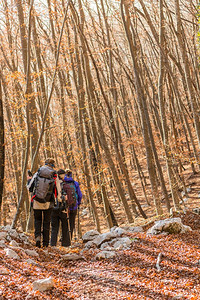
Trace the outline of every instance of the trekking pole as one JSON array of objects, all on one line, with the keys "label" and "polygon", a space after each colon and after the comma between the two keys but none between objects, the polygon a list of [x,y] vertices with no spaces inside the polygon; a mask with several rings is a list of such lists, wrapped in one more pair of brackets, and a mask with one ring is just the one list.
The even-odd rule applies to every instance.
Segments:
[{"label": "trekking pole", "polygon": [[67,208],[67,216],[68,230],[69,234],[70,244],[71,246],[71,229],[69,219],[69,208]]},{"label": "trekking pole", "polygon": [[74,239],[76,243],[77,240],[77,231],[76,220],[74,223]]},{"label": "trekking pole", "polygon": [[79,205],[78,207],[78,240],[80,237],[80,229],[79,216]]}]

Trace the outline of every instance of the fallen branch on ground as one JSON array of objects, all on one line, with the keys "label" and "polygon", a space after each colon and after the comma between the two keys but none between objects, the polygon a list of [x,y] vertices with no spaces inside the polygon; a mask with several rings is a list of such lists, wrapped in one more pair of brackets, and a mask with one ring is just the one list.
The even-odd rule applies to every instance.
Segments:
[{"label": "fallen branch on ground", "polygon": [[159,253],[157,258],[156,267],[158,271],[161,271],[160,263],[162,258],[162,253]]}]

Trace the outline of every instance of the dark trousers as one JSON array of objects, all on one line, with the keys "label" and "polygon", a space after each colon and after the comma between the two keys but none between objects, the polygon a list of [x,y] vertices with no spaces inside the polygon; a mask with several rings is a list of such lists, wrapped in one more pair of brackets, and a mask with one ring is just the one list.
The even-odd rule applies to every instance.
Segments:
[{"label": "dark trousers", "polygon": [[67,227],[67,214],[63,212],[59,209],[54,209],[52,213],[51,220],[51,246],[56,246],[57,244],[58,235],[60,224],[61,222],[62,232],[62,246],[68,246],[68,242],[67,244],[68,239],[67,235],[68,233],[66,229]]},{"label": "dark trousers", "polygon": [[[75,220],[77,212],[77,208],[76,210],[73,210],[69,211],[69,220],[71,235],[71,239],[72,239],[75,226]],[[69,242],[70,244],[70,240],[69,238]],[[69,229],[68,230],[69,232]]]},{"label": "dark trousers", "polygon": [[[78,210],[71,211],[67,214],[66,212],[62,212],[61,210],[57,209],[58,210],[53,210],[51,218],[51,246],[56,246],[57,244],[58,235],[60,224],[61,222],[62,230],[62,240],[61,245],[65,247],[69,246],[71,245],[70,241],[70,237],[69,233],[71,230],[71,239],[72,237],[75,226],[75,219],[77,211]],[[68,223],[69,222],[70,227],[69,229]]]},{"label": "dark trousers", "polygon": [[34,215],[35,233],[35,237],[36,241],[40,241],[41,239],[41,234],[43,237],[43,246],[46,247],[49,245],[50,224],[52,209],[52,208],[46,210],[42,210],[34,209]]}]

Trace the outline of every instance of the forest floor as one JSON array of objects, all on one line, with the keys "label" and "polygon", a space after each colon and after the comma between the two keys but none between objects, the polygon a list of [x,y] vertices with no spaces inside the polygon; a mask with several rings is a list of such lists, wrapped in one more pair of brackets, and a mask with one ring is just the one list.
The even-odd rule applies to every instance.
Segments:
[{"label": "forest floor", "polygon": [[[82,241],[74,242],[72,248],[54,247],[50,247],[46,249],[36,249],[34,246],[33,235],[29,234],[32,245],[20,245],[23,249],[28,248],[37,250],[39,256],[34,258],[34,264],[27,261],[30,257],[20,250],[16,250],[20,258],[19,260],[6,258],[4,250],[0,247],[0,299],[81,299],[85,300],[90,299],[112,300],[117,299],[188,299],[200,299],[200,215],[192,213],[192,208],[199,207],[200,178],[200,174],[190,176],[186,170],[186,185],[189,189],[187,198],[185,204],[188,212],[173,215],[181,217],[183,224],[191,226],[192,232],[182,234],[160,235],[153,236],[142,233],[133,233],[129,235],[133,242],[129,250],[117,250],[117,255],[115,258],[97,261],[94,258],[99,249],[90,249],[84,252],[84,260],[66,262],[62,260],[62,256],[67,253],[80,253],[83,247]],[[34,280],[52,277],[54,281],[54,286],[51,290],[43,292],[34,291],[32,285]],[[142,225],[145,231],[151,226],[155,220],[153,209],[144,204],[145,210],[149,218],[145,220],[141,218],[137,218],[134,223],[134,226]],[[83,233],[91,229],[95,229],[94,225],[89,214],[81,217],[82,229]],[[161,270],[159,271],[156,264],[159,253],[163,253],[160,263]],[[120,226],[125,225],[125,220],[120,218],[120,210],[117,216],[121,221]],[[108,231],[105,226],[101,231]],[[166,213],[161,219],[168,217]]]}]

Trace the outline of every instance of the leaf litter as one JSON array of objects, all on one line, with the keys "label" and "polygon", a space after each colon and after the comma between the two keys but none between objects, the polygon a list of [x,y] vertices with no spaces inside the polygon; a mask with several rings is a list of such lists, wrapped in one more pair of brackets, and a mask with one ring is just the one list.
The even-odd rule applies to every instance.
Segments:
[{"label": "leaf litter", "polygon": [[[49,247],[48,250],[37,249],[39,257],[30,258],[35,262],[27,261],[28,255],[23,254],[18,249],[19,260],[10,259],[5,256],[3,249],[0,249],[0,270],[3,268],[10,272],[0,272],[0,299],[93,299],[169,299],[200,299],[200,232],[195,228],[199,226],[196,221],[198,215],[195,216],[191,213],[180,215],[187,225],[193,226],[193,231],[188,233],[167,235],[158,235],[154,236],[143,233],[135,233],[129,234],[133,241],[130,250],[117,250],[117,257],[110,259],[97,261],[94,259],[95,255],[100,250],[96,249],[84,250],[84,260],[78,261],[64,261],[61,259],[65,253],[79,253],[84,246],[80,243],[78,248],[73,249],[58,247]],[[32,284],[35,280],[42,279],[52,277],[54,280],[54,287],[45,292],[33,291]],[[160,264],[160,271],[156,268],[157,256],[162,253]],[[24,250],[29,246],[23,245]]]}]

